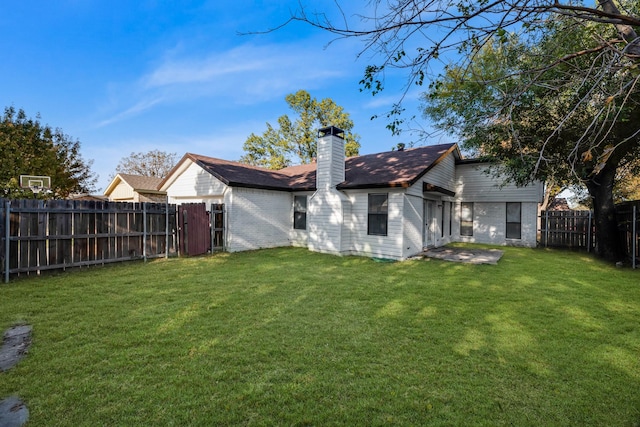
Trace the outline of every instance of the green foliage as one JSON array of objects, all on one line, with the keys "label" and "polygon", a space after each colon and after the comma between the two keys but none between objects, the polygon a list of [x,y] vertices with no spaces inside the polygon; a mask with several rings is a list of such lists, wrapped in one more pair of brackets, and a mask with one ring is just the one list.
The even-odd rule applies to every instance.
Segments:
[{"label": "green foliage", "polygon": [[116,173],[121,173],[160,178],[165,177],[176,164],[176,153],[169,153],[155,149],[147,152],[133,152],[127,157],[121,159],[116,168]]},{"label": "green foliage", "polygon": [[0,374],[0,396],[18,395],[27,403],[30,414],[29,426],[248,425],[281,425],[354,426],[365,425],[466,426],[632,426],[640,420],[640,297],[637,272],[608,265],[582,253],[508,247],[497,266],[464,264],[430,260],[383,264],[362,257],[338,257],[289,248],[125,264],[23,279],[0,286],[0,332],[21,321],[32,325],[34,338],[29,354],[14,369]]},{"label": "green foliage", "polygon": [[346,156],[352,156],[357,155],[360,147],[358,135],[351,132],[354,125],[348,114],[330,98],[326,98],[319,101],[304,90],[286,96],[286,102],[298,118],[294,122],[285,114],[278,119],[278,129],[274,128],[271,124],[267,123],[267,129],[262,136],[251,134],[243,145],[243,149],[246,154],[240,160],[245,163],[275,169],[280,169],[296,163],[308,164],[316,158],[317,128],[333,125],[344,130],[346,142],[345,146]]},{"label": "green foliage", "polygon": [[43,175],[51,177],[52,193],[48,194],[42,193],[36,196],[41,198],[56,197],[64,197],[73,192],[87,192],[92,191],[96,181],[90,169],[92,161],[85,161],[80,154],[80,142],[73,140],[60,129],[53,129],[40,123],[38,117],[34,120],[27,117],[23,110],[16,111],[13,107],[6,107],[0,122],[0,156],[2,160],[0,164],[0,197],[11,198],[34,198],[32,191],[19,188],[19,175]]},{"label": "green foliage", "polygon": [[[443,75],[431,85],[424,97],[425,115],[433,120],[438,127],[461,138],[464,147],[478,155],[485,155],[500,161],[512,180],[523,185],[533,179],[541,179],[564,185],[579,184],[594,178],[606,164],[613,166],[639,155],[640,146],[635,127],[628,125],[640,119],[640,95],[638,91],[623,92],[619,89],[634,84],[636,78],[628,61],[620,60],[615,74],[592,73],[595,63],[609,61],[611,54],[601,49],[601,37],[615,36],[606,25],[580,25],[570,18],[557,18],[547,23],[547,33],[530,38],[502,33],[480,49],[469,66],[449,66]],[[572,57],[565,52],[584,52]]]}]

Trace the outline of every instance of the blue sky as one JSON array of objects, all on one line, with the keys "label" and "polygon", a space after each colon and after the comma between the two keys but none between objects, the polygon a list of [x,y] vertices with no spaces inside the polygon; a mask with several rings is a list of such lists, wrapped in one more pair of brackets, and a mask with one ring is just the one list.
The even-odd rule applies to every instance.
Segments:
[{"label": "blue sky", "polygon": [[[334,37],[302,24],[293,24],[270,34],[239,35],[270,28],[283,22],[299,7],[298,1],[166,1],[76,0],[40,1],[25,0],[4,5],[0,14],[0,49],[3,59],[0,68],[0,104],[24,109],[30,118],[39,113],[43,123],[59,128],[81,142],[83,158],[95,160],[92,169],[99,176],[98,189],[103,190],[120,159],[131,153],[156,149],[177,153],[179,159],[186,151],[235,161],[243,154],[242,145],[251,133],[262,134],[268,122],[275,125],[279,115],[291,114],[283,98],[302,88],[318,99],[329,97],[345,108],[355,122],[355,132],[361,135],[361,154],[386,151],[399,142],[411,142],[411,136],[392,137],[383,119],[369,120],[372,115],[386,112],[398,97],[404,81],[401,76],[387,75],[387,90],[376,97],[360,91],[359,82],[371,55],[356,58],[363,46],[358,40],[338,40],[326,46]],[[334,0],[301,1],[309,12],[318,11],[337,16]],[[412,114],[420,115],[417,91],[410,94],[405,105]],[[363,11],[367,1],[350,2],[347,16]]]}]

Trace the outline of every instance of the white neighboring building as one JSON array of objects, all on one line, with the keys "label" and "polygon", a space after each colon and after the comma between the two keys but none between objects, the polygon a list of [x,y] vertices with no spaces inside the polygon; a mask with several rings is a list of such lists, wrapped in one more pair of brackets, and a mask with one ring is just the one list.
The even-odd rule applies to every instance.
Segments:
[{"label": "white neighboring building", "polygon": [[319,130],[317,163],[273,171],[229,161],[187,153],[157,188],[166,193],[169,203],[225,203],[225,245],[228,252],[290,245],[307,247],[311,250],[341,255],[360,255],[402,260],[419,253],[426,247],[437,247],[452,242],[470,242],[509,245],[536,246],[538,206],[542,199],[543,185],[539,182],[519,188],[485,173],[486,164],[462,159],[457,144],[445,144],[353,157],[345,160],[343,132],[333,126]]}]

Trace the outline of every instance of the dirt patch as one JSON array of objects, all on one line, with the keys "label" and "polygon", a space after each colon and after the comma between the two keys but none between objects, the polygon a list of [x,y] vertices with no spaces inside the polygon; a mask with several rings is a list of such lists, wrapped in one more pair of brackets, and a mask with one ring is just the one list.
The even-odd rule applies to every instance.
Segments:
[{"label": "dirt patch", "polygon": [[431,248],[423,252],[422,256],[428,258],[434,258],[448,261],[469,263],[476,264],[489,264],[496,265],[504,253],[502,250],[494,249],[479,249],[459,248],[442,247],[438,248]]}]

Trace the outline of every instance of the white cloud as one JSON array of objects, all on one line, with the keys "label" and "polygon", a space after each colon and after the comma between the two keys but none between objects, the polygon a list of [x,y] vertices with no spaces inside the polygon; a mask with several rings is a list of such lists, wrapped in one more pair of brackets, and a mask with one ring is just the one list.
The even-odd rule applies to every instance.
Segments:
[{"label": "white cloud", "polygon": [[353,56],[346,55],[334,56],[315,43],[309,42],[257,46],[246,44],[221,52],[215,52],[204,55],[170,52],[160,64],[135,82],[118,86],[120,90],[113,105],[133,105],[111,113],[109,118],[100,121],[99,126],[104,126],[133,117],[159,105],[191,101],[204,98],[211,98],[211,103],[250,105],[283,98],[286,94],[300,89],[313,90],[359,70],[353,62]]},{"label": "white cloud", "polygon": [[107,119],[101,121],[98,125],[98,127],[106,126],[111,124],[137,115],[147,110],[152,108],[156,105],[160,104],[164,100],[160,97],[156,97],[156,98],[141,100],[131,107],[125,110],[118,113]]}]

